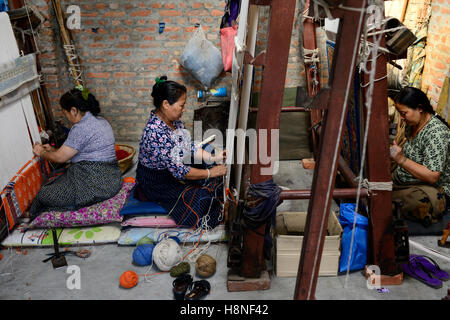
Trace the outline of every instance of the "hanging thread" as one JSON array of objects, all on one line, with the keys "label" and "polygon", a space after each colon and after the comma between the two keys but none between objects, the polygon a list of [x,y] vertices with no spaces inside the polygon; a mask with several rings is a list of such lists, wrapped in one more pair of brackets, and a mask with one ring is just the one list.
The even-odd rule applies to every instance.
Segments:
[{"label": "hanging thread", "polygon": [[[361,188],[362,188],[363,181],[362,177],[366,155],[368,135],[370,123],[372,103],[374,84],[376,69],[377,59],[371,59],[371,69],[367,70],[366,66],[369,55],[363,57],[362,65],[364,66],[361,70],[365,73],[369,73],[369,85],[366,94],[366,102],[365,104],[367,111],[366,123],[364,137],[360,168],[358,179],[358,185],[352,232],[350,246],[350,250],[347,264],[347,268],[344,288],[347,288],[347,285],[349,277],[350,265],[355,234],[356,228],[357,213],[359,205]],[[380,36],[374,38],[374,42],[371,48],[371,55],[376,58],[383,34],[379,32]],[[369,1],[370,6],[371,5],[375,4],[377,9],[382,12],[382,10],[378,4],[374,1]],[[379,21],[375,21],[375,25],[380,28],[384,28],[384,25]],[[364,31],[365,41],[367,36],[367,25]],[[386,187],[386,185],[378,185],[373,187]],[[382,16],[379,14],[375,15],[378,19]]]}]

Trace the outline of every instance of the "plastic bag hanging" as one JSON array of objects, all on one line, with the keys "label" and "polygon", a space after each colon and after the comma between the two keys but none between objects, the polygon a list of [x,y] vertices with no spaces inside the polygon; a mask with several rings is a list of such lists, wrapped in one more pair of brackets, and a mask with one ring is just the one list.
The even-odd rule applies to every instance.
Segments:
[{"label": "plastic bag hanging", "polygon": [[193,75],[203,86],[206,90],[210,88],[212,84],[217,78],[223,70],[222,56],[220,50],[216,47],[208,40],[207,40],[203,29],[199,26],[185,47],[180,60],[181,65]]}]

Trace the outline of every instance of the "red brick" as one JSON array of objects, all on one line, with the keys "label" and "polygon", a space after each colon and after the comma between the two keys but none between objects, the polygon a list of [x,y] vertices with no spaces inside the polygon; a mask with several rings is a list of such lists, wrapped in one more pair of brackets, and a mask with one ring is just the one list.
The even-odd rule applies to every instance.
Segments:
[{"label": "red brick", "polygon": [[122,11],[120,12],[107,12],[102,15],[104,17],[123,17],[125,14],[126,13]]},{"label": "red brick", "polygon": [[156,31],[156,27],[149,27],[147,28],[139,27],[134,29],[137,31],[142,32],[154,32]]},{"label": "red brick", "polygon": [[87,47],[96,48],[102,48],[107,46],[103,43],[92,43],[87,45],[89,46]]},{"label": "red brick", "polygon": [[192,8],[196,9],[200,9],[199,8],[203,7],[203,3],[199,2],[195,2],[192,4]]},{"label": "red brick", "polygon": [[142,60],[142,63],[145,64],[162,64],[164,61],[164,59],[160,58],[156,59],[158,58],[150,58]]},{"label": "red brick", "polygon": [[105,72],[101,73],[87,73],[87,77],[90,78],[108,78],[110,77],[110,73],[108,72]]},{"label": "red brick", "polygon": [[136,73],[134,72],[118,72],[114,73],[114,78],[122,78],[135,77],[136,75]]},{"label": "red brick", "polygon": [[170,9],[175,9],[177,7],[176,4],[172,3],[168,3],[164,5],[165,8]]},{"label": "red brick", "polygon": [[447,66],[443,63],[441,61],[443,60],[434,62],[434,67],[439,69],[446,70]]},{"label": "red brick", "polygon": [[80,14],[82,17],[94,17],[98,16],[98,12],[87,12],[81,11]]},{"label": "red brick", "polygon": [[144,17],[148,16],[152,14],[152,11],[150,10],[142,10],[134,12],[133,12],[129,15],[133,17],[138,16]]},{"label": "red brick", "polygon": [[182,12],[178,10],[160,10],[159,12],[160,16],[166,17],[167,16],[181,16],[182,14]]},{"label": "red brick", "polygon": [[216,10],[218,9],[214,9],[211,11],[211,15],[213,16],[217,16],[215,17],[219,16],[223,16],[224,14],[224,12],[222,11]]},{"label": "red brick", "polygon": [[133,48],[135,45],[131,43],[118,43],[120,44],[116,44],[115,47],[120,48]]}]

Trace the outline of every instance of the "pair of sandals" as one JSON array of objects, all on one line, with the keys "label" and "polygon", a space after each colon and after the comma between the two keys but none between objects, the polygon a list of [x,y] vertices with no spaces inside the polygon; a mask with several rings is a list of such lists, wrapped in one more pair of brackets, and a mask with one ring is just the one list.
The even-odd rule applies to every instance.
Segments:
[{"label": "pair of sandals", "polygon": [[[188,274],[184,274],[176,278],[173,282],[173,292],[176,300],[198,300],[204,297],[209,294],[210,290],[210,283],[206,280],[193,281],[192,275]],[[189,289],[191,291],[186,294]]]},{"label": "pair of sandals", "polygon": [[450,275],[447,271],[442,270],[434,260],[427,256],[411,254],[408,262],[402,265],[402,268],[405,273],[431,287],[436,288],[441,288],[443,284],[443,281],[446,281],[450,279]]}]

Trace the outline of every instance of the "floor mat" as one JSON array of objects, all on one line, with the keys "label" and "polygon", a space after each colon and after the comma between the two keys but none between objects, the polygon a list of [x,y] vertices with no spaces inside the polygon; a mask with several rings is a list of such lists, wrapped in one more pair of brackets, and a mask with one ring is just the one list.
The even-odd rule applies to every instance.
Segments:
[{"label": "floor mat", "polygon": [[[66,246],[77,246],[112,243],[117,243],[118,240],[121,234],[121,228],[120,223],[112,223],[103,225],[84,227],[62,228],[56,228],[58,239],[58,244]],[[13,230],[1,244],[6,247],[40,247],[53,246],[53,236],[50,228],[34,229],[25,230],[20,224],[18,227]]]}]

